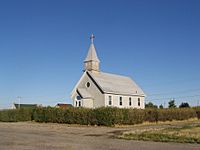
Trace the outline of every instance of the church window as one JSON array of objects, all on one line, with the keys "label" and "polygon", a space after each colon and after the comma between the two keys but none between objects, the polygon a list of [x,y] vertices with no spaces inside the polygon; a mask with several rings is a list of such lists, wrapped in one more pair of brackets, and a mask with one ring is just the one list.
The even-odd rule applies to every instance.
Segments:
[{"label": "church window", "polygon": [[120,97],[119,100],[119,105],[122,106],[122,97]]},{"label": "church window", "polygon": [[86,85],[87,88],[91,87],[90,86],[90,82],[87,82]]},{"label": "church window", "polygon": [[129,98],[129,106],[133,105],[132,104],[132,100],[130,96]]},{"label": "church window", "polygon": [[112,105],[112,96],[109,96],[109,105]]},{"label": "church window", "polygon": [[76,108],[77,106],[77,100],[76,102]]},{"label": "church window", "polygon": [[140,98],[138,98],[138,106],[140,106]]},{"label": "church window", "polygon": [[79,101],[79,107],[81,107],[81,101]]},{"label": "church window", "polygon": [[79,95],[75,98],[78,100],[81,100],[81,97]]}]

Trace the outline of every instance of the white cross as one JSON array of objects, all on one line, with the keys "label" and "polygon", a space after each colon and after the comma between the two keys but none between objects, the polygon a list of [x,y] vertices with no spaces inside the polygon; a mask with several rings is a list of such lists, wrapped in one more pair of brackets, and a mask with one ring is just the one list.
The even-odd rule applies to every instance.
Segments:
[{"label": "white cross", "polygon": [[92,43],[93,43],[95,36],[93,34],[90,36],[91,42]]}]

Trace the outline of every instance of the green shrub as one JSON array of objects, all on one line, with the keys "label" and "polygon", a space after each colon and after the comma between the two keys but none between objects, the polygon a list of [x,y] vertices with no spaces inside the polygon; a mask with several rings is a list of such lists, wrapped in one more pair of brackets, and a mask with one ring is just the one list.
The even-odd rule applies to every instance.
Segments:
[{"label": "green shrub", "polygon": [[200,106],[196,106],[198,107],[193,107],[193,108],[196,112],[197,118],[200,119]]},{"label": "green shrub", "polygon": [[30,109],[26,108],[28,109],[21,109],[17,110],[18,112],[16,116],[16,121],[32,121],[33,119],[33,113],[34,109]]},{"label": "green shrub", "polygon": [[161,121],[172,121],[173,119],[173,115],[172,117],[173,113],[173,109],[159,109],[158,112],[159,110],[158,116],[158,120]]},{"label": "green shrub", "polygon": [[34,120],[38,122],[48,122],[59,123],[76,124],[84,124],[82,125],[89,124],[96,124],[94,116],[92,115],[92,111],[91,109],[81,108],[71,108],[63,109],[47,107],[45,108],[37,108],[34,113]]},{"label": "green shrub", "polygon": [[196,111],[196,113],[199,120],[200,118],[200,110]]},{"label": "green shrub", "polygon": [[2,122],[16,122],[16,117],[18,113],[16,110],[4,110],[0,112],[1,115],[0,116],[2,117],[0,118]]},{"label": "green shrub", "polygon": [[160,109],[158,112],[158,120],[161,121],[165,121],[180,120],[186,120],[191,118],[195,118],[196,116],[196,114],[194,110],[189,108],[180,108],[182,109],[176,108],[171,109],[173,108],[169,109]]},{"label": "green shrub", "polygon": [[145,117],[145,113],[144,110],[136,109],[125,109],[124,113],[123,114],[124,118],[123,116],[123,122],[120,124],[126,124],[130,125],[142,123],[143,122]]},{"label": "green shrub", "polygon": [[159,114],[158,109],[145,109],[145,117],[144,121],[154,122],[158,122],[158,112]]},{"label": "green shrub", "polygon": [[4,110],[0,111],[0,121],[5,122],[10,122],[25,121],[31,121],[33,118],[33,109],[15,109],[11,110],[12,109],[8,110]]},{"label": "green shrub", "polygon": [[65,116],[64,114],[65,119],[65,123],[74,124],[79,124],[86,125],[93,124],[92,121],[93,120],[91,114],[90,115],[91,111],[90,109],[82,108],[71,108],[63,110],[65,111]]},{"label": "green shrub", "polygon": [[33,114],[33,117],[36,122],[44,122],[45,118],[45,116],[44,118],[45,114],[44,116],[45,108],[36,108]]},{"label": "green shrub", "polygon": [[120,122],[121,118],[120,120],[121,115],[119,110],[117,114],[117,110],[116,108],[104,107],[100,107],[102,108],[98,108],[93,110],[94,112],[94,114],[96,118],[96,123],[97,125],[101,125],[110,126]]},{"label": "green shrub", "polygon": [[63,123],[70,124],[93,125],[100,125],[111,126],[117,124],[125,124],[130,125],[142,123],[145,121],[154,122],[161,121],[184,120],[197,117],[197,115],[200,119],[200,109],[195,108],[186,108],[156,109],[143,109],[145,110],[137,109],[124,109],[107,107],[103,107],[94,109],[80,108],[70,108],[64,109],[48,107],[43,107],[45,108],[28,109],[6,110],[0,111],[0,121],[10,122],[25,121],[29,121],[34,120],[37,122],[42,122]]}]

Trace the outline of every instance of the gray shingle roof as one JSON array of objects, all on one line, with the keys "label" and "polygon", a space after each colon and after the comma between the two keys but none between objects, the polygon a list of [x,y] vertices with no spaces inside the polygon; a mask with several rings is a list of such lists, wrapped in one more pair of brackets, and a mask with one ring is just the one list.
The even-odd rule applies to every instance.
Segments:
[{"label": "gray shingle roof", "polygon": [[89,72],[89,73],[96,82],[101,89],[106,93],[120,94],[125,95],[138,95],[145,96],[144,92],[142,90],[131,78],[124,76],[107,73],[101,72],[97,73],[93,72]]}]

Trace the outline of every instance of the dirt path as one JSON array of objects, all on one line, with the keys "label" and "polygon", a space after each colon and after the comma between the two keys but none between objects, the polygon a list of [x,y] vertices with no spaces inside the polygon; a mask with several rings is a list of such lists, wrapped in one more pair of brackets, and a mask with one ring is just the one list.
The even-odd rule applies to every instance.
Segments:
[{"label": "dirt path", "polygon": [[148,142],[125,140],[117,139],[113,138],[114,135],[122,131],[132,130],[139,127],[127,128],[120,128],[98,127],[80,127],[70,126],[58,124],[43,124],[28,122],[23,123],[0,123],[0,150],[67,150],[93,150],[97,149],[108,150],[124,150],[122,149],[131,150],[161,150],[159,149],[166,150],[170,149],[179,150],[200,150],[200,145],[194,144],[186,144],[168,143]]}]

